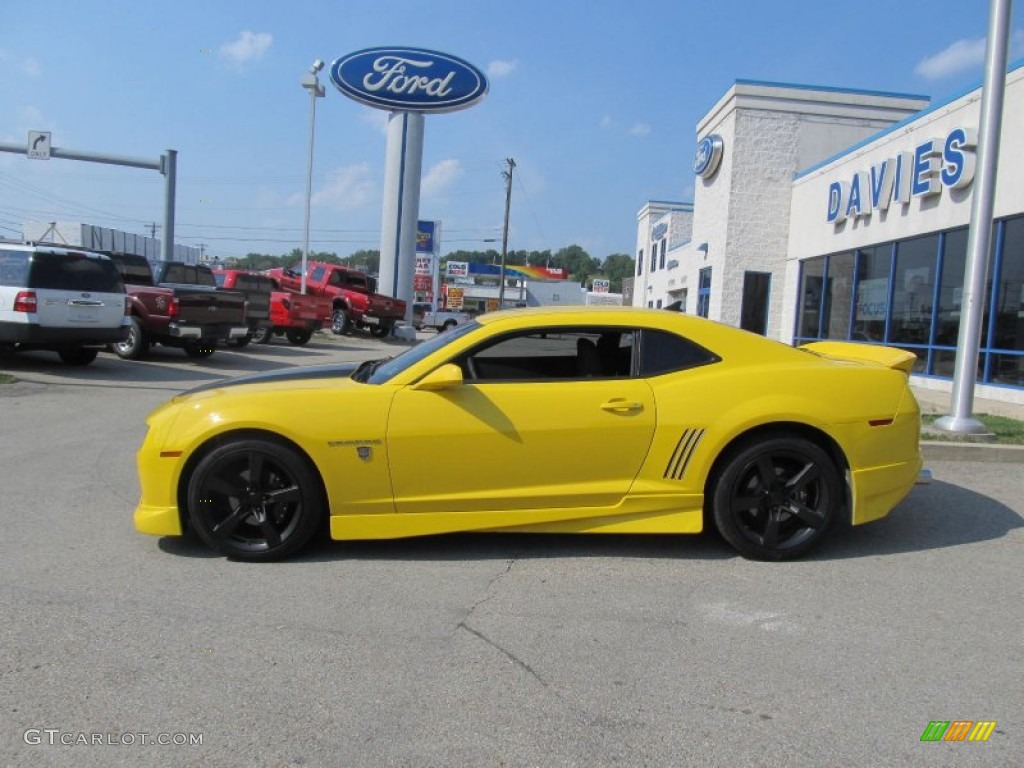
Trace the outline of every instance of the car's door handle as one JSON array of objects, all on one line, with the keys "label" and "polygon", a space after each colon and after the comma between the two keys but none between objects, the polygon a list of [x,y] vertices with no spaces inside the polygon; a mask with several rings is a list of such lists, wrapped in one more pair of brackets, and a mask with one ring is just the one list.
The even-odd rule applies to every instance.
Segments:
[{"label": "car's door handle", "polygon": [[643,410],[643,403],[632,401],[628,401],[622,398],[616,398],[602,404],[600,407],[603,410],[611,412],[623,413],[634,412]]}]

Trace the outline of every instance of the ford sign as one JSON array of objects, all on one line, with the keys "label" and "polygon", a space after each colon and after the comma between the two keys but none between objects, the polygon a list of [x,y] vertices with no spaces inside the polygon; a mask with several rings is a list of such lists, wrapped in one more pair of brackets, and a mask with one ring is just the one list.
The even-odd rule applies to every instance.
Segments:
[{"label": "ford sign", "polygon": [[707,179],[712,177],[716,172],[722,156],[724,145],[723,139],[718,134],[712,134],[702,139],[698,144],[693,165],[693,171],[699,177]]},{"label": "ford sign", "polygon": [[450,112],[471,106],[486,96],[488,85],[485,75],[474,66],[454,56],[424,49],[388,47],[361,50],[333,61],[330,70],[330,79],[337,89],[354,100],[369,106],[390,111],[428,112]]}]

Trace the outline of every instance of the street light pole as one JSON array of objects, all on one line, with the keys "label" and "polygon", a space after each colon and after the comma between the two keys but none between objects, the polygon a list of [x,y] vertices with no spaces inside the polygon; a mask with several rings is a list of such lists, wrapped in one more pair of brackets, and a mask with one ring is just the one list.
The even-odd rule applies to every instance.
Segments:
[{"label": "street light pole", "polygon": [[504,220],[500,273],[499,296],[499,302],[498,311],[504,309],[504,303],[507,257],[507,249],[511,196],[512,175],[516,164],[513,158],[508,158],[506,161],[509,170],[501,172],[506,181],[506,196]]},{"label": "street light pole", "polygon": [[300,82],[302,87],[310,91],[310,112],[308,150],[307,179],[305,202],[304,243],[302,254],[300,292],[306,294],[306,277],[309,252],[310,209],[311,205],[312,177],[314,149],[316,99],[325,96],[325,89],[320,83],[317,76],[324,66],[323,60],[316,59]]}]

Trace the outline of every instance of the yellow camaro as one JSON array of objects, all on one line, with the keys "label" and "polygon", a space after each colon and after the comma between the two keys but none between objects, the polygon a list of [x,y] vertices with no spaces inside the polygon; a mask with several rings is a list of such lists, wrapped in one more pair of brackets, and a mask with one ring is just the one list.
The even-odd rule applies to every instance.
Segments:
[{"label": "yellow camaro", "polygon": [[180,395],[150,414],[148,434],[138,454],[142,493],[134,518],[138,531],[161,536],[180,535],[189,527],[218,552],[243,560],[276,560],[297,552],[325,524],[333,539],[377,539],[461,531],[616,533],[698,533],[711,520],[726,540],[745,557],[778,561],[802,555],[840,519],[858,524],[884,517],[910,491],[921,468],[919,408],[907,382],[914,356],[900,349],[840,342],[823,342],[795,348],[707,320],[662,310],[580,307],[491,313],[421,343],[393,358],[355,364],[290,369],[219,382]]}]

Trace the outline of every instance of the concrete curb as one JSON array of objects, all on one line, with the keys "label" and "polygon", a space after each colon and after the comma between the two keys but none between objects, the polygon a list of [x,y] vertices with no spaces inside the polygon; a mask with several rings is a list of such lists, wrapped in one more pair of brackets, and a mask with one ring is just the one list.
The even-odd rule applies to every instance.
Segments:
[{"label": "concrete curb", "polygon": [[1024,464],[1024,446],[1014,445],[1001,445],[986,443],[943,442],[922,440],[920,444],[925,461],[1005,463],[1014,464]]}]

